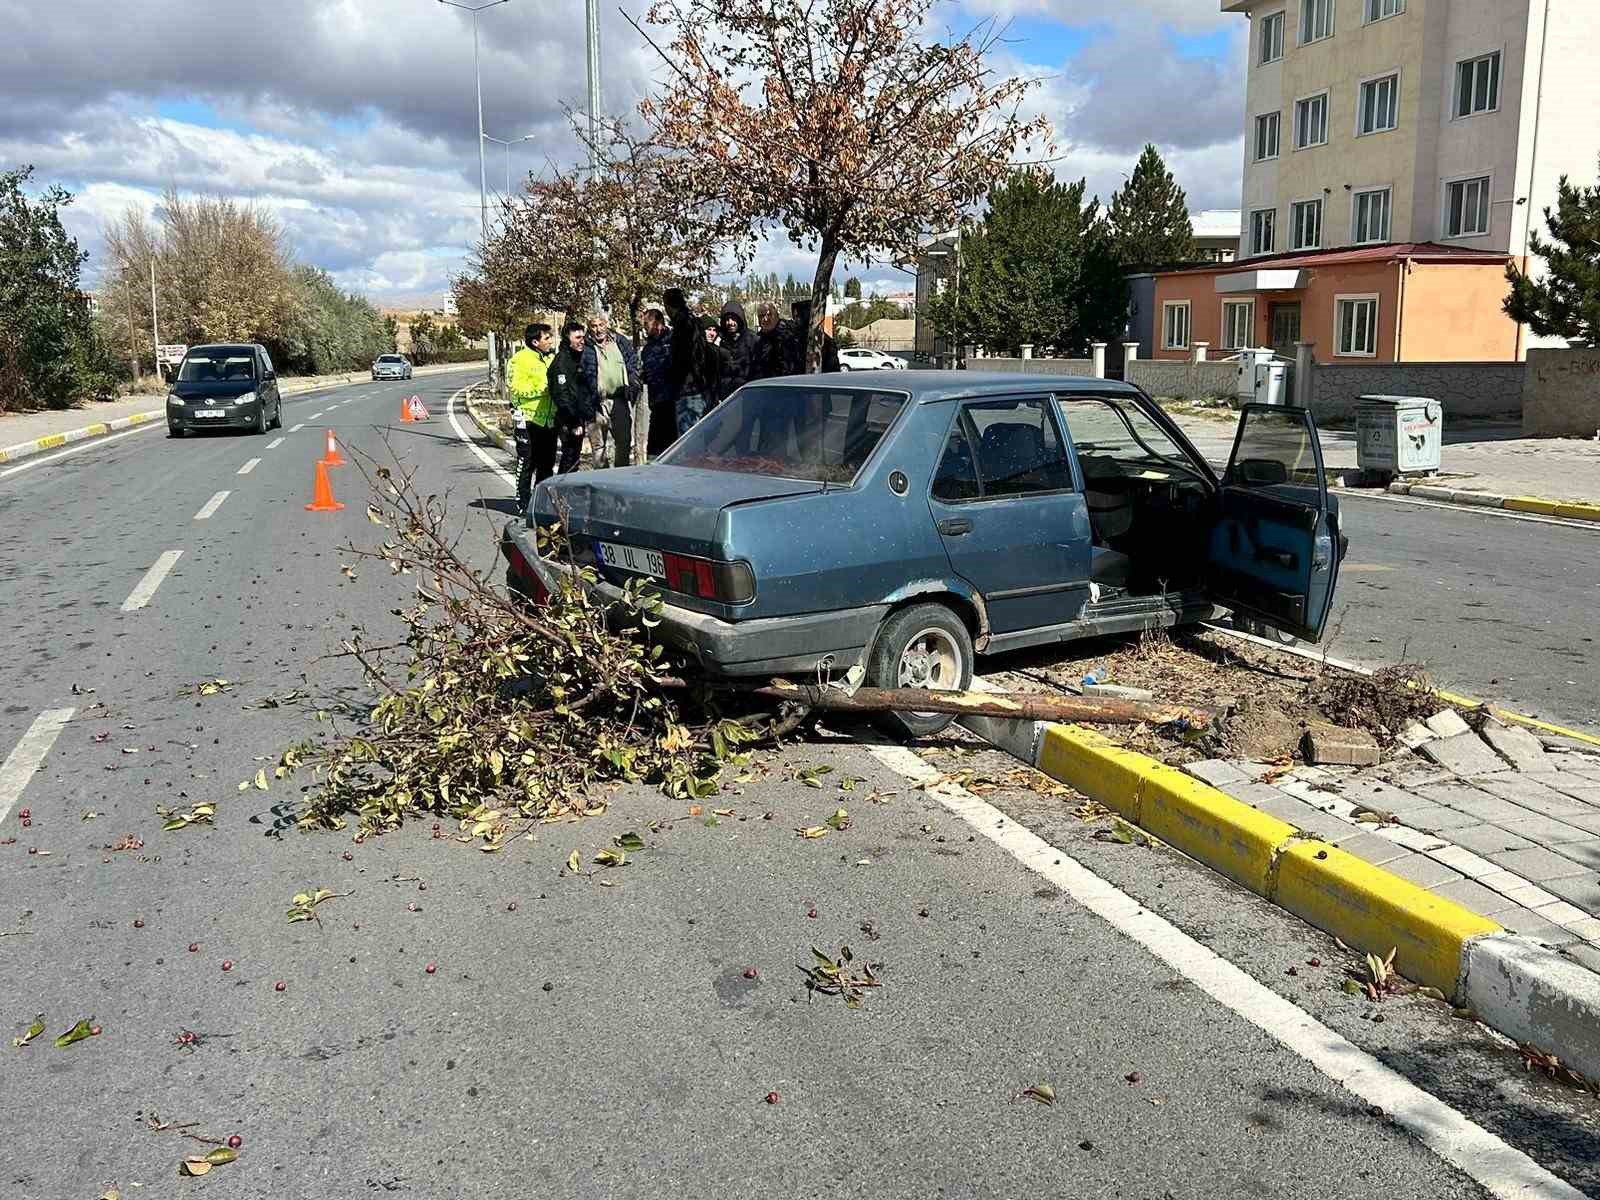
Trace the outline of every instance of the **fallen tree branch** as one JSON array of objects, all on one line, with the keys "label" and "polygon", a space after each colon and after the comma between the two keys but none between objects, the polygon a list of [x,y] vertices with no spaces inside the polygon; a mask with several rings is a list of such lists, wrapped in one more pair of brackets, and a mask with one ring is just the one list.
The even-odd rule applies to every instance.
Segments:
[{"label": "fallen tree branch", "polygon": [[839,689],[776,679],[767,684],[742,683],[734,680],[690,680],[667,678],[658,681],[661,686],[675,688],[702,686],[796,703],[810,708],[863,713],[891,711],[932,712],[1021,720],[1127,725],[1140,724],[1162,725],[1185,724],[1200,729],[1209,728],[1217,719],[1216,711],[1200,706],[1059,695],[965,691],[859,688],[852,696]]}]

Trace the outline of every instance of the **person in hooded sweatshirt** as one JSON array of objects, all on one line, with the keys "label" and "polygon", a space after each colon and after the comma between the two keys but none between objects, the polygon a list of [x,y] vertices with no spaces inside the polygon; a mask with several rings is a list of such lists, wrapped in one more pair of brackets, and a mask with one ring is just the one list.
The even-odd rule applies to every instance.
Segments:
[{"label": "person in hooded sweatshirt", "polygon": [[678,288],[667,288],[663,294],[666,311],[673,330],[667,369],[667,384],[672,393],[676,417],[676,433],[680,436],[688,431],[716,401],[715,388],[719,360],[716,348],[701,335],[701,321],[688,308],[684,292]]},{"label": "person in hooded sweatshirt", "polygon": [[729,301],[721,310],[718,348],[721,360],[721,370],[716,392],[717,403],[724,401],[735,391],[749,381],[756,347],[756,338],[749,332],[743,305],[736,301]]}]

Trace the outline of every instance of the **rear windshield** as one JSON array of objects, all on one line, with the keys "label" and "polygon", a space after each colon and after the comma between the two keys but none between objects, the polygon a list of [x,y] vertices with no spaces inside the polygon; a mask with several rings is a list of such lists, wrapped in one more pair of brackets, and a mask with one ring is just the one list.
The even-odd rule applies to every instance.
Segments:
[{"label": "rear windshield", "polygon": [[242,380],[252,380],[255,376],[255,359],[252,352],[234,350],[192,352],[184,359],[177,378],[181,382],[216,382]]},{"label": "rear windshield", "polygon": [[771,475],[816,482],[847,483],[853,480],[907,401],[905,393],[846,387],[778,387],[754,385],[745,387],[706,416],[660,460],[665,464],[749,474]]}]

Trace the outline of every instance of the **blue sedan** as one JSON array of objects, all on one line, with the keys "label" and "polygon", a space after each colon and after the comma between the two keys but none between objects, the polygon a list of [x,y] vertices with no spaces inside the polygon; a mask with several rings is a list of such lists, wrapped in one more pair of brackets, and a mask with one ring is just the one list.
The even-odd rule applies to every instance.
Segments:
[{"label": "blue sedan", "polygon": [[[653,465],[562,475],[539,484],[526,517],[507,526],[504,544],[510,586],[537,601],[574,565],[595,570],[600,594],[616,599],[629,579],[650,579],[665,599],[660,635],[721,676],[842,675],[859,663],[873,686],[962,689],[972,682],[975,655],[1206,620],[1225,607],[1307,641],[1319,641],[1330,610],[1344,544],[1336,499],[1328,495],[1315,423],[1301,408],[1245,406],[1228,470],[1220,479],[1156,403],[1133,386],[1099,379],[982,373],[874,372],[871,377],[803,376],[750,384],[708,414]],[[566,521],[571,558],[540,558],[534,527],[555,523]],[[897,718],[913,736],[937,732],[950,717],[907,713]]]}]

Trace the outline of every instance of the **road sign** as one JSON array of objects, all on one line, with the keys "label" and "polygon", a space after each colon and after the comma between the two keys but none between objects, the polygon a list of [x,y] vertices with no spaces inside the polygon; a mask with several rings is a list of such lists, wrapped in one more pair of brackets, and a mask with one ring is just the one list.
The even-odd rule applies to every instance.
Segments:
[{"label": "road sign", "polygon": [[170,365],[177,365],[181,363],[187,350],[187,345],[160,345],[158,349],[158,358],[160,362]]}]

